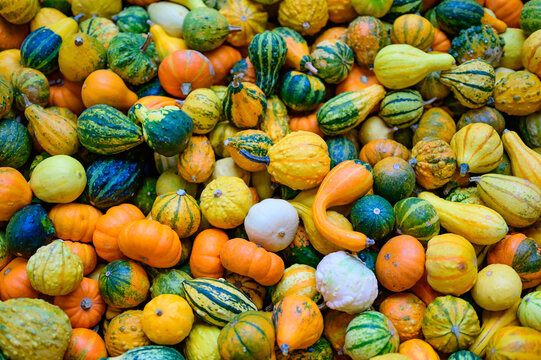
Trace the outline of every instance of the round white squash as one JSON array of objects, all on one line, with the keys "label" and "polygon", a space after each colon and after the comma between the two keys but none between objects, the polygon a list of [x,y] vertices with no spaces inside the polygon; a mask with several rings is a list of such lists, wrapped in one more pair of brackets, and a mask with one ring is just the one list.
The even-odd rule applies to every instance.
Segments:
[{"label": "round white squash", "polygon": [[352,314],[360,313],[368,309],[376,299],[378,292],[376,276],[360,259],[343,251],[338,251],[325,256],[317,266],[316,275],[316,288],[322,295],[328,307],[340,311]]},{"label": "round white squash", "polygon": [[268,198],[252,206],[249,211],[244,221],[244,226],[249,240],[272,252],[280,251],[286,248],[293,240],[298,226],[299,220],[297,212],[293,206],[285,200]]}]

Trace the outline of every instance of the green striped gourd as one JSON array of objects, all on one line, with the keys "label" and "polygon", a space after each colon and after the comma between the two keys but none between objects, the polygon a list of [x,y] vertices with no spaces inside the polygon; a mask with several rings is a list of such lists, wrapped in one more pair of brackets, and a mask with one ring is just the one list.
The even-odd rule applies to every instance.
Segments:
[{"label": "green striped gourd", "polygon": [[378,195],[366,195],[356,201],[351,210],[350,219],[355,230],[364,234],[368,237],[377,241],[384,239],[394,229],[395,219],[395,213],[391,204],[384,198]]},{"label": "green striped gourd", "polygon": [[24,165],[30,156],[31,148],[31,141],[27,130],[23,125],[16,121],[12,120],[2,120],[0,123],[0,167],[8,167],[19,168]]},{"label": "green striped gourd", "polygon": [[85,110],[80,116],[77,123],[77,134],[82,145],[90,151],[97,154],[110,155],[116,154],[132,148],[143,142],[143,133],[140,127],[132,122],[120,111],[108,105],[100,104],[91,107]]},{"label": "green striped gourd", "polygon": [[165,346],[143,346],[128,351],[117,357],[104,358],[99,360],[137,360],[141,359],[150,360],[183,360],[185,359],[178,351],[173,348]]},{"label": "green striped gourd", "polygon": [[146,215],[150,213],[153,204],[157,196],[156,191],[157,178],[148,177],[144,177],[143,184],[137,193],[133,201],[134,205],[135,205]]},{"label": "green striped gourd", "polygon": [[346,331],[345,339],[344,352],[355,360],[368,360],[376,356],[397,352],[399,344],[399,337],[397,331],[391,321],[384,315],[375,311],[367,311],[356,316],[349,324]]},{"label": "green striped gourd", "polygon": [[[213,130],[213,129],[221,118],[222,112],[223,98],[218,97],[214,90],[206,88],[199,88],[190,92],[182,105],[182,111],[186,113],[192,120],[195,134],[206,134]],[[225,92],[228,88],[224,86]]]},{"label": "green striped gourd", "polygon": [[150,284],[146,273],[142,266],[131,260],[123,259],[119,259],[108,263],[101,271],[99,275],[98,282],[100,293],[107,304],[119,308],[128,308],[137,306],[147,298],[148,291]]},{"label": "green striped gourd", "polygon": [[303,71],[307,70],[317,74],[317,70],[314,68],[307,43],[303,36],[293,29],[288,27],[277,27],[271,31],[282,37],[285,41],[287,45],[287,54],[285,63],[287,66],[299,71]]},{"label": "green striped gourd", "polygon": [[0,119],[6,115],[10,112],[14,97],[13,90],[10,82],[4,75],[0,74]]},{"label": "green striped gourd", "polygon": [[541,147],[541,111],[522,117],[519,122],[518,132],[523,140],[528,146],[532,148]]},{"label": "green striped gourd", "polygon": [[436,17],[439,27],[448,34],[458,34],[460,30],[481,24],[481,20],[484,15],[484,9],[480,4],[473,0],[445,0],[438,5],[435,9]]},{"label": "green striped gourd", "polygon": [[459,65],[469,60],[475,59],[484,60],[494,67],[499,65],[503,53],[504,41],[490,25],[483,25],[481,26],[474,26],[464,30],[460,31],[459,36],[455,37],[452,42],[452,47],[449,52],[456,60]]},{"label": "green striped gourd", "polygon": [[[245,156],[247,154],[257,157],[266,157],[269,150],[272,147],[273,143],[269,136],[262,131],[254,130],[245,130],[237,133],[224,141],[224,145],[227,147],[230,154],[237,152],[241,155]],[[241,163],[239,166],[243,167]]]},{"label": "green striped gourd", "polygon": [[129,201],[136,193],[142,184],[143,177],[140,165],[135,161],[125,160],[113,158],[103,158],[92,163],[86,170],[87,181],[86,196],[90,203],[100,209],[105,209]]},{"label": "green striped gourd", "polygon": [[289,125],[289,118],[286,106],[282,101],[279,96],[273,95],[267,99],[267,106],[265,115],[260,125],[261,130],[267,134],[275,144],[277,142],[291,132]]},{"label": "green striped gourd", "polygon": [[331,160],[331,169],[343,161],[348,160],[354,160],[358,159],[359,154],[354,142],[350,138],[344,137],[334,137],[327,140],[326,143],[327,143],[329,156]]},{"label": "green striped gourd", "polygon": [[85,20],[79,25],[79,32],[85,33],[97,39],[104,47],[107,50],[111,41],[119,32],[118,27],[110,20],[106,18],[102,17],[92,17]]},{"label": "green striped gourd", "polygon": [[403,128],[408,127],[417,122],[421,117],[423,113],[423,99],[419,92],[415,90],[401,90],[388,93],[383,99],[380,106],[379,116],[391,127]]},{"label": "green striped gourd", "polygon": [[354,61],[354,54],[350,47],[341,41],[335,41],[325,40],[317,44],[311,55],[313,60],[313,64],[317,71],[317,76],[327,83],[332,84],[336,84],[341,82],[346,79],[352,69]]},{"label": "green striped gourd", "polygon": [[472,180],[477,181],[477,188],[481,198],[486,205],[495,210],[504,218],[508,225],[519,228],[526,227],[536,222],[541,215],[541,189],[529,181],[518,177],[498,174],[485,174]]},{"label": "green striped gourd", "polygon": [[322,101],[325,95],[325,85],[320,79],[314,76],[305,74],[296,70],[285,73],[280,86],[280,97],[286,105],[296,111],[307,111],[315,109]]},{"label": "green striped gourd", "polygon": [[440,75],[440,81],[445,85],[449,87],[454,94],[457,100],[464,106],[470,108],[478,108],[484,106],[489,100],[493,94],[495,82],[495,75],[494,68],[489,64],[482,60],[470,60],[448,71],[442,71]]},{"label": "green striped gourd", "polygon": [[521,301],[517,311],[518,318],[521,324],[539,331],[541,331],[541,291],[535,291],[526,295]]},{"label": "green striped gourd", "polygon": [[189,48],[199,51],[210,51],[215,49],[222,45],[231,31],[238,31],[243,29],[238,26],[229,25],[227,18],[215,9],[204,7],[200,7],[191,10],[184,18],[182,25],[182,35]]},{"label": "green striped gourd", "polygon": [[154,110],[150,110],[140,104],[135,104],[132,108],[133,114],[138,121],[142,123],[143,132],[143,136],[148,145],[155,151],[161,155],[168,157],[181,153],[187,146],[193,131],[193,121],[184,111],[175,106],[168,106]]},{"label": "green striped gourd", "polygon": [[449,356],[448,360],[482,360],[482,358],[471,352],[467,350],[461,350],[456,352]]},{"label": "green striped gourd", "polygon": [[210,324],[222,327],[232,320],[236,315],[246,311],[257,310],[256,305],[243,293],[234,286],[222,280],[207,278],[201,278],[197,279],[184,281],[182,285],[187,301],[197,315]]},{"label": "green striped gourd", "polygon": [[432,204],[425,200],[410,197],[401,200],[396,203],[394,207],[394,210],[396,218],[396,227],[399,234],[409,235],[414,237],[421,241],[425,242],[429,240],[434,236],[439,234],[440,230],[440,225],[438,213]]},{"label": "green striped gourd", "polygon": [[119,13],[112,17],[121,32],[141,33],[145,33],[149,31],[149,25],[147,22],[150,18],[148,13],[143,7],[139,6],[130,6],[125,8]]},{"label": "green striped gourd", "polygon": [[199,227],[201,220],[201,215],[199,207],[196,200],[183,189],[179,189],[175,192],[169,193],[158,197],[152,206],[151,215],[152,219],[170,227],[178,234],[180,239],[189,237],[196,232]]},{"label": "green striped gourd", "polygon": [[277,84],[280,70],[285,62],[288,49],[286,41],[279,35],[270,31],[266,31],[256,35],[252,40],[248,48],[248,56],[254,68],[256,75],[256,84],[268,97],[272,94]]},{"label": "green striped gourd", "polygon": [[150,289],[150,294],[151,298],[153,298],[163,294],[171,294],[178,295],[185,298],[184,292],[182,287],[182,283],[186,280],[191,280],[193,279],[190,275],[183,271],[175,269],[169,269],[164,272],[160,272],[152,279],[152,283]]},{"label": "green striped gourd", "polygon": [[525,4],[521,11],[520,16],[520,28],[528,35],[540,29],[541,29],[541,0],[531,0]]},{"label": "green striped gourd", "polygon": [[233,125],[239,128],[252,128],[257,126],[260,121],[264,118],[266,111],[267,103],[267,99],[264,92],[255,84],[248,82],[240,82],[237,75],[229,85],[223,104],[224,115],[225,119],[231,121]]},{"label": "green striped gourd", "polygon": [[384,17],[384,20],[388,22],[392,22],[396,19],[402,15],[407,14],[414,14],[420,12],[423,5],[423,0],[394,0],[391,7]]},{"label": "green striped gourd", "polygon": [[370,112],[385,96],[385,90],[382,85],[375,84],[363,90],[347,92],[341,94],[327,101],[318,111],[316,115],[319,129],[327,135],[336,135],[345,133],[358,125],[367,117]]},{"label": "green striped gourd", "polygon": [[156,49],[154,44],[151,40],[151,36],[146,37],[141,34],[127,33],[120,33],[111,40],[107,52],[107,60],[109,67],[125,81],[133,85],[138,85],[143,84],[154,78],[158,73],[158,67],[157,63],[158,59]]}]

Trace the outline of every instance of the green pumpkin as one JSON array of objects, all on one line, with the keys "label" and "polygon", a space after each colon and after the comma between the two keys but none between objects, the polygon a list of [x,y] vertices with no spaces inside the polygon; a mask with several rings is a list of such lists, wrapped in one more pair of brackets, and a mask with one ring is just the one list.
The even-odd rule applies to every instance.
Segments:
[{"label": "green pumpkin", "polygon": [[394,157],[390,157],[379,161],[374,167],[373,171],[374,175],[374,184],[373,188],[375,193],[380,195],[393,204],[400,200],[409,196],[412,192],[415,186],[415,173],[410,164],[406,161],[400,158]]},{"label": "green pumpkin", "polygon": [[319,43],[311,54],[314,67],[317,69],[317,76],[327,83],[332,84],[338,84],[347,78],[352,69],[354,61],[354,54],[350,47],[341,41],[332,41],[326,40]]},{"label": "green pumpkin", "polygon": [[323,337],[321,337],[312,345],[306,348],[307,349],[296,350],[292,352],[287,355],[283,355],[281,351],[279,350],[276,351],[276,359],[279,360],[331,360],[334,358],[332,346],[331,346],[330,342]]},{"label": "green pumpkin", "polygon": [[449,52],[456,60],[459,65],[469,60],[476,59],[484,60],[494,67],[499,65],[503,52],[504,42],[501,36],[489,25],[482,25],[480,26],[474,26],[464,30],[461,30],[459,36],[455,37],[452,42],[452,46]]},{"label": "green pumpkin", "polygon": [[373,272],[375,273],[375,266],[379,252],[379,251],[375,249],[372,247],[373,248],[366,249],[361,251],[357,253],[357,257]]},{"label": "green pumpkin", "polygon": [[40,247],[51,241],[55,233],[53,222],[48,216],[46,210],[39,204],[25,206],[14,214],[10,219],[6,229],[6,245],[9,253],[27,258],[34,254]]},{"label": "green pumpkin", "polygon": [[369,359],[375,356],[397,352],[399,344],[399,337],[397,331],[391,321],[384,315],[375,311],[366,311],[356,316],[349,324],[346,331],[344,350],[346,354],[355,359]]},{"label": "green pumpkin", "polygon": [[283,76],[280,88],[280,96],[282,100],[287,106],[296,111],[307,111],[315,109],[322,101],[325,95],[325,86],[319,78],[296,71],[289,71]]},{"label": "green pumpkin", "polygon": [[287,266],[291,266],[295,264],[301,264],[308,265],[316,269],[323,256],[317,252],[310,243],[303,227],[300,225],[292,242],[287,248],[283,250],[281,254]]},{"label": "green pumpkin", "polygon": [[355,202],[354,206],[352,207],[350,216],[351,222],[355,230],[360,232],[372,239],[378,241],[384,239],[394,229],[395,219],[395,214],[392,206],[386,199],[378,195],[366,195]]},{"label": "green pumpkin", "polygon": [[147,22],[150,20],[149,14],[147,12],[143,7],[139,6],[130,6],[125,8],[119,13],[113,17],[120,32],[140,33],[144,33],[148,32],[150,27]]},{"label": "green pumpkin", "polygon": [[8,114],[11,110],[12,105],[14,97],[13,89],[10,82],[4,75],[0,74],[0,119]]},{"label": "green pumpkin", "polygon": [[192,280],[193,278],[188,274],[183,271],[175,269],[170,269],[163,272],[158,273],[153,279],[151,284],[150,291],[151,298],[164,294],[171,294],[178,295],[184,298],[184,292],[182,287],[182,283],[186,280]]},{"label": "green pumpkin", "polygon": [[118,27],[110,20],[106,18],[100,17],[92,17],[80,23],[79,28],[79,32],[85,33],[97,39],[104,47],[107,50],[111,41],[119,32]]},{"label": "green pumpkin", "polygon": [[484,9],[480,4],[473,0],[445,0],[437,5],[435,9],[437,20],[440,28],[445,32],[452,35],[458,34],[460,30],[481,24],[481,20],[484,15]]},{"label": "green pumpkin", "polygon": [[182,35],[189,48],[199,51],[211,51],[223,44],[229,34],[230,30],[236,30],[236,27],[230,26],[226,18],[216,10],[211,8],[197,8],[192,10],[185,16],[182,27]]},{"label": "green pumpkin", "polygon": [[540,29],[541,29],[541,0],[531,0],[525,4],[521,11],[520,16],[520,26],[523,31],[528,35]]},{"label": "green pumpkin", "polygon": [[109,45],[107,56],[108,63],[110,68],[127,82],[133,85],[137,85],[145,83],[154,78],[158,72],[158,59],[155,46],[150,37],[145,38],[142,34],[126,33],[120,33],[112,39]]},{"label": "green pumpkin", "polygon": [[456,352],[449,356],[448,360],[482,360],[482,358],[475,354],[469,351],[465,350],[459,350],[461,351]]},{"label": "green pumpkin", "polygon": [[120,308],[130,308],[136,306],[145,300],[147,296],[149,287],[149,283],[147,275],[142,267],[133,261],[124,259],[112,261],[105,266],[100,273],[98,281],[99,291],[105,302],[109,305]]},{"label": "green pumpkin", "polygon": [[501,135],[505,129],[506,125],[504,116],[500,112],[494,108],[486,106],[482,106],[484,107],[469,110],[462,114],[457,124],[457,131],[470,124],[475,123],[485,123],[490,125]]},{"label": "green pumpkin", "polygon": [[280,70],[285,62],[288,49],[286,41],[279,35],[270,31],[265,32],[255,35],[248,47],[248,57],[254,68],[256,76],[256,85],[268,96],[272,95],[274,89],[277,84]]},{"label": "green pumpkin", "polygon": [[354,160],[358,159],[358,152],[357,148],[355,144],[351,139],[344,137],[334,137],[327,140],[326,143],[327,143],[329,156],[331,160],[331,169],[343,161],[350,160]]},{"label": "green pumpkin", "polygon": [[157,77],[145,83],[134,87],[134,91],[140,99],[141,98],[147,96],[167,96],[167,94],[161,85],[159,78]]},{"label": "green pumpkin", "polygon": [[0,120],[0,167],[6,167],[20,168],[26,163],[30,155],[31,149],[31,143],[28,131],[23,125],[16,121],[12,120]]},{"label": "green pumpkin", "polygon": [[77,124],[77,133],[81,144],[91,152],[104,155],[113,155],[130,149],[140,144],[143,140],[143,133],[140,127],[132,122],[120,111],[108,105],[99,104],[91,107],[85,110],[79,117]]},{"label": "green pumpkin", "polygon": [[423,113],[423,99],[420,93],[415,90],[400,90],[387,93],[381,103],[380,107],[379,116],[391,127],[403,128],[408,127],[414,124],[419,120]]},{"label": "green pumpkin", "polygon": [[157,179],[148,177],[143,180],[143,184],[137,193],[134,199],[134,204],[146,215],[150,213],[153,204],[157,196],[156,191],[156,187]]},{"label": "green pumpkin", "polygon": [[14,93],[14,102],[17,109],[24,112],[26,106],[22,95],[25,94],[31,103],[45,107],[47,106],[50,92],[49,83],[44,74],[37,70],[30,68],[21,68],[14,72],[11,77],[11,83]]},{"label": "green pumpkin", "polygon": [[440,223],[438,213],[432,204],[425,200],[411,197],[400,200],[395,204],[394,209],[396,216],[396,224],[397,232],[400,234],[413,236],[419,240],[425,242],[429,240],[434,236],[439,234],[440,228]]},{"label": "green pumpkin", "polygon": [[384,20],[391,23],[397,18],[402,15],[407,14],[412,14],[419,13],[423,5],[423,0],[393,0],[393,3],[391,7],[384,17]]},{"label": "green pumpkin", "polygon": [[62,43],[62,37],[46,27],[40,27],[27,36],[21,46],[21,60],[24,66],[27,67],[33,68],[47,75],[48,75],[58,70],[58,55],[60,47]]},{"label": "green pumpkin", "polygon": [[127,202],[133,198],[141,186],[143,178],[141,169],[138,162],[113,158],[104,158],[94,162],[87,168],[86,173],[87,178],[86,195],[91,204],[100,209],[104,209]]},{"label": "green pumpkin", "polygon": [[520,118],[519,123],[518,131],[521,138],[529,147],[534,148],[541,147],[541,111]]}]

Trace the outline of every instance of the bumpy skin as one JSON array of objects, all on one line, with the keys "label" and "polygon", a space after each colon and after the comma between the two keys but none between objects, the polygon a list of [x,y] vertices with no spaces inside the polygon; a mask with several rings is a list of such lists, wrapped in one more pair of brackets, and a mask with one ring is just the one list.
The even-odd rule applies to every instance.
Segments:
[{"label": "bumpy skin", "polygon": [[503,55],[504,41],[490,25],[484,25],[480,26],[474,26],[461,31],[459,35],[452,42],[452,47],[449,53],[456,59],[458,64],[461,64],[469,60],[478,59],[486,61],[494,67],[498,66]]},{"label": "bumpy skin", "polygon": [[0,303],[0,338],[0,350],[11,360],[57,360],[62,358],[71,338],[72,330],[68,316],[58,307],[39,299],[11,299]]}]

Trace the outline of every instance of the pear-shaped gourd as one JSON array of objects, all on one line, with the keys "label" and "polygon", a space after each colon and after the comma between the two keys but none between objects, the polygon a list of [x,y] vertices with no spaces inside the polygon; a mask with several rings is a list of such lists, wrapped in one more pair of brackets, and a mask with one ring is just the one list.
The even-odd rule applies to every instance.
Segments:
[{"label": "pear-shaped gourd", "polygon": [[248,56],[251,63],[253,64],[256,75],[256,85],[268,96],[272,95],[274,89],[277,84],[280,70],[286,60],[288,49],[286,41],[279,35],[270,31],[266,31],[256,35],[252,40],[248,48]]},{"label": "pear-shaped gourd", "polygon": [[77,134],[76,123],[72,120],[57,113],[48,110],[38,105],[30,103],[26,95],[22,94],[23,98],[25,102],[26,106],[24,113],[38,142],[45,151],[51,155],[71,155],[77,152],[79,148],[79,142]]},{"label": "pear-shaped gourd", "polygon": [[505,130],[502,136],[503,145],[507,154],[511,162],[511,166],[513,175],[530,181],[538,187],[541,188],[541,154],[540,154],[526,146],[516,132]]},{"label": "pear-shaped gourd", "polygon": [[159,154],[165,156],[172,156],[180,153],[186,148],[193,131],[193,123],[192,119],[176,106],[168,106],[155,110],[150,110],[141,104],[137,104],[132,108],[132,112],[136,119],[142,123],[143,135],[148,145]]},{"label": "pear-shaped gourd", "polygon": [[181,50],[187,50],[188,48],[186,41],[180,38],[174,37],[169,35],[160,24],[156,24],[149,20],[147,22],[150,26],[150,32],[152,35],[153,39],[160,62],[163,61],[166,56],[176,51]]},{"label": "pear-shaped gourd", "polygon": [[256,85],[252,83],[239,81],[238,74],[229,85],[227,91],[223,104],[225,119],[231,121],[237,128],[252,128],[257,126],[260,121],[264,118],[266,112],[267,100],[264,92]]},{"label": "pear-shaped gourd", "polygon": [[440,82],[450,88],[461,105],[470,108],[479,108],[487,104],[493,93],[495,84],[495,72],[493,67],[485,61],[476,59],[465,62],[450,70],[441,72],[440,77]]},{"label": "pear-shaped gourd", "polygon": [[441,71],[451,69],[455,62],[454,58],[450,54],[436,53],[428,54],[421,50],[409,45],[403,44],[393,44],[385,47],[377,53],[374,63],[374,72],[379,82],[386,87],[392,89],[403,89],[414,85],[421,81],[429,74],[436,71]]},{"label": "pear-shaped gourd", "polygon": [[502,239],[508,232],[508,227],[503,217],[495,211],[485,206],[474,204],[457,203],[445,200],[430,192],[422,192],[417,197],[427,201],[435,207],[439,217],[441,226],[450,232],[464,237],[474,244],[483,245],[490,245],[495,243]]},{"label": "pear-shaped gourd", "polygon": [[242,30],[242,27],[229,24],[226,17],[215,9],[205,7],[194,9],[187,14],[184,19],[182,31],[182,35],[187,44],[191,49],[199,51],[210,51],[215,49],[224,43],[230,32]]}]

